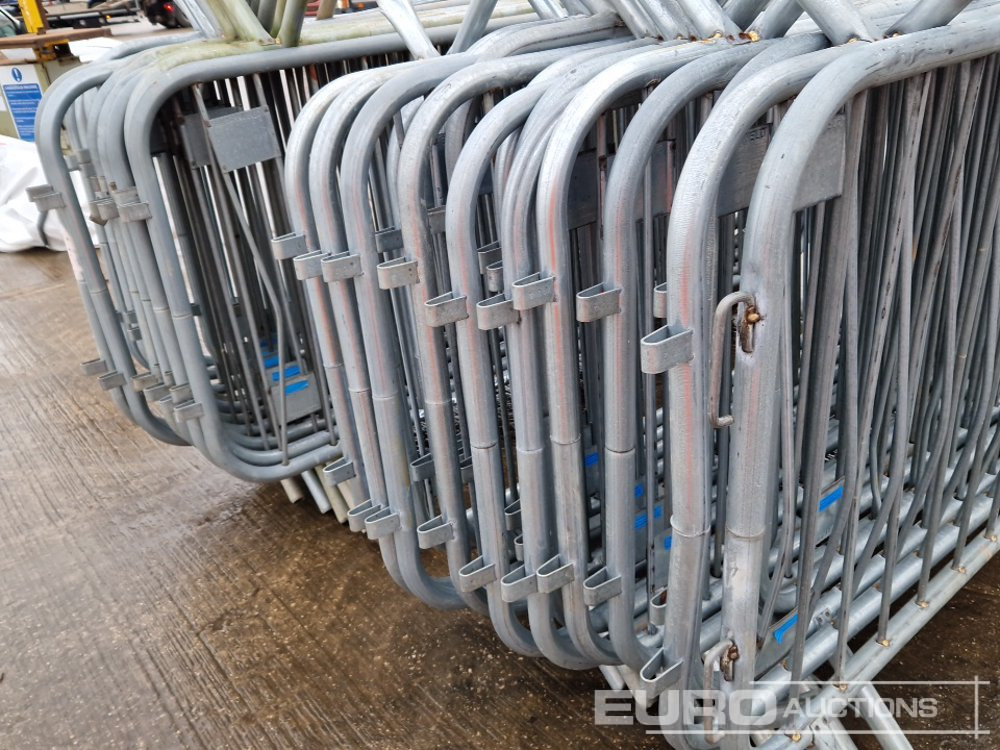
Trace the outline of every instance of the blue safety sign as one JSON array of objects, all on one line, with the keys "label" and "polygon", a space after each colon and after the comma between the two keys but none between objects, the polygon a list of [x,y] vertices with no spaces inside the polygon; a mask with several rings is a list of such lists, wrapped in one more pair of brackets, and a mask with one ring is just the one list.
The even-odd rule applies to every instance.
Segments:
[{"label": "blue safety sign", "polygon": [[24,71],[17,67],[11,67],[9,71],[10,79],[14,82],[3,81],[2,86],[2,91],[15,125],[19,138],[24,141],[35,142],[35,119],[38,107],[42,97],[42,89],[38,82],[24,82]]}]

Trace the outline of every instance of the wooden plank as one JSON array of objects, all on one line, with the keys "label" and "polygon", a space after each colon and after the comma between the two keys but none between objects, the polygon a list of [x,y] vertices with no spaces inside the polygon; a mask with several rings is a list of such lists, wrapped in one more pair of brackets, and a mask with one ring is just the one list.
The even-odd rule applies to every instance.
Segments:
[{"label": "wooden plank", "polygon": [[105,26],[100,28],[62,29],[53,29],[43,34],[26,34],[10,37],[0,37],[0,49],[32,49],[36,50],[82,40],[107,36],[111,36],[111,30]]}]

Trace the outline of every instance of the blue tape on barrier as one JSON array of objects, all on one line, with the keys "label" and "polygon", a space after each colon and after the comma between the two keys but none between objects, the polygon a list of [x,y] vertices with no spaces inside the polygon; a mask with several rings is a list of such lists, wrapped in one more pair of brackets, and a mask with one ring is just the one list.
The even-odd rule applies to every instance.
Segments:
[{"label": "blue tape on barrier", "polygon": [[823,512],[843,498],[844,492],[843,486],[840,486],[822,498],[819,503],[819,510]]},{"label": "blue tape on barrier", "polygon": [[775,631],[774,634],[775,639],[779,644],[782,643],[784,637],[791,628],[797,623],[798,615],[795,615]]},{"label": "blue tape on barrier", "polygon": [[[643,513],[636,517],[635,528],[637,531],[645,528],[648,523],[648,514]],[[664,513],[662,507],[656,507],[654,510],[654,519],[660,519]],[[638,488],[637,487],[637,498],[642,496],[638,493]]]},{"label": "blue tape on barrier", "polygon": [[[284,373],[286,379],[302,374],[299,365],[291,365],[286,368]],[[280,377],[280,373],[276,372],[271,375],[274,382],[279,382]]]}]

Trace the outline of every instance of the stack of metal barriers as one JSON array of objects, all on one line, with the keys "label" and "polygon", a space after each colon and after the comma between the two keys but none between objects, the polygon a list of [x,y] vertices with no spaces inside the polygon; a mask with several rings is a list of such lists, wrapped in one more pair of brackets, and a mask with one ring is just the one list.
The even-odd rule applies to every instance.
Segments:
[{"label": "stack of metal barriers", "polygon": [[[124,49],[117,58],[65,75],[46,93],[37,128],[50,184],[34,190],[38,203],[62,215],[100,356],[85,365],[129,417],[162,441],[193,445],[226,471],[257,482],[301,478],[317,503],[378,543],[388,572],[399,586],[435,608],[480,611],[510,649],[573,669],[601,668],[613,687],[627,687],[644,707],[659,703],[658,730],[677,748],[853,747],[826,700],[789,716],[779,709],[806,693],[861,700],[865,719],[886,748],[910,746],[869,682],[996,551],[1000,446],[1000,150],[1000,13],[996,1],[711,0],[503,1],[382,5],[381,12],[307,22],[252,4],[206,17],[194,38]],[[69,179],[74,168],[89,178],[91,204],[75,205]]]}]

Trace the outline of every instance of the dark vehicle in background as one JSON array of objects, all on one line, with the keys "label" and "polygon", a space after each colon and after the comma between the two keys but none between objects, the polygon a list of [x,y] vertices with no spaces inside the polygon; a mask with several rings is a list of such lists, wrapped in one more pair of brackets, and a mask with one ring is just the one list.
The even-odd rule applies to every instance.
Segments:
[{"label": "dark vehicle in background", "polygon": [[142,0],[143,9],[147,18],[151,23],[158,24],[167,28],[190,27],[190,23],[179,6],[172,0]]},{"label": "dark vehicle in background", "polygon": [[[95,28],[125,21],[137,20],[141,12],[140,0],[126,0],[117,2],[104,0],[87,0],[87,10],[59,13],[59,3],[45,7],[49,28]],[[0,0],[0,10],[5,11],[7,15],[19,21],[21,20],[21,12],[18,3],[7,0]]]},{"label": "dark vehicle in background", "polygon": [[[151,23],[170,28],[190,27],[190,23],[179,6],[172,0],[126,0],[133,13],[145,15]],[[88,0],[88,8],[103,10],[110,8],[117,8],[122,4],[113,0]]]}]

